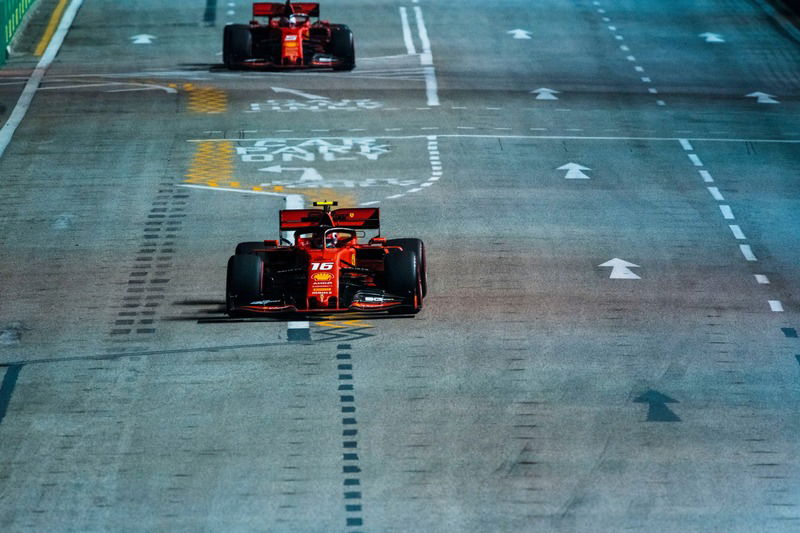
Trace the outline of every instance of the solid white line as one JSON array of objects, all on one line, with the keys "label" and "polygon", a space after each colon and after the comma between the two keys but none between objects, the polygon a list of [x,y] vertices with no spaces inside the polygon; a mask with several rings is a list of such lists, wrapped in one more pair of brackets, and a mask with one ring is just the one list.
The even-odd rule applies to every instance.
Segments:
[{"label": "solid white line", "polygon": [[699,173],[705,182],[710,183],[714,182],[714,181],[712,177],[708,171],[704,170],[699,170]]},{"label": "solid white line", "polygon": [[24,118],[47,70],[54,60],[70,28],[79,8],[80,8],[84,0],[73,0],[65,11],[59,24],[48,46],[27,82],[14,108],[6,122],[0,130],[0,156],[1,158],[9,145],[16,130]]},{"label": "solid white line", "polygon": [[420,55],[420,62],[423,67],[423,71],[426,87],[427,106],[439,106],[440,102],[438,96],[438,85],[433,64],[430,41],[425,24],[421,8],[418,6],[414,7],[415,12],[419,37],[422,44],[422,52]]},{"label": "solid white line", "polygon": [[757,261],[756,257],[752,251],[750,245],[743,244],[739,246],[742,253],[746,260],[753,262]]},{"label": "solid white line", "polygon": [[439,106],[440,102],[438,96],[438,85],[433,66],[425,67],[424,75],[425,73],[426,90],[427,104],[430,106]]},{"label": "solid white line", "polygon": [[432,60],[431,47],[421,8],[417,6],[414,7],[419,35],[420,40],[422,44],[422,53],[420,57],[422,65],[433,65]]},{"label": "solid white line", "polygon": [[[472,138],[526,140],[585,140],[608,141],[642,141],[655,142],[659,141],[672,142],[677,142],[679,138],[673,137],[614,136],[545,135],[510,135],[488,134],[468,134],[444,133],[437,136],[441,138]],[[693,141],[708,142],[733,142],[737,143],[748,142],[755,143],[800,144],[800,139],[762,139],[732,138],[694,138]],[[409,140],[427,138],[427,135],[418,135],[394,136],[379,135],[367,136],[358,138],[402,140]],[[354,137],[338,135],[340,136],[288,137],[279,137],[284,140],[337,139],[350,139]],[[238,139],[210,138],[200,138],[196,139],[189,139],[185,142],[230,142]],[[270,140],[276,137],[251,138],[249,141]],[[276,133],[287,132],[293,132],[293,130],[275,130]],[[533,130],[546,130],[546,128],[529,128]]]},{"label": "solid white line", "polygon": [[735,238],[739,240],[745,240],[746,238],[741,229],[740,226],[736,225],[729,225],[730,228]]},{"label": "solid white line", "polygon": [[714,199],[718,201],[724,201],[724,198],[717,187],[707,187],[708,190]]},{"label": "solid white line", "polygon": [[754,274],[756,281],[760,284],[770,284],[770,282],[767,276],[762,274]]},{"label": "solid white line", "polygon": [[721,205],[719,206],[723,216],[726,220],[732,220],[735,218],[729,205]]},{"label": "solid white line", "polygon": [[688,154],[689,159],[691,160],[695,167],[696,166],[703,166],[702,162],[696,154]]},{"label": "solid white line", "polygon": [[684,150],[687,151],[693,151],[693,148],[689,140],[685,139],[679,139],[679,142]]},{"label": "solid white line", "polygon": [[181,187],[216,191],[233,192],[246,194],[265,195],[283,197],[287,195],[275,192],[260,191],[256,191],[248,189],[242,189],[222,187],[216,187],[191,184],[178,184],[175,186]]},{"label": "solid white line", "polygon": [[407,14],[407,11],[405,7],[399,7],[402,26],[403,37],[405,45],[407,49],[407,55],[416,55],[416,51],[412,36]]},{"label": "solid white line", "polygon": [[782,304],[779,300],[769,300],[769,304],[771,311],[776,312],[783,312],[784,310]]}]

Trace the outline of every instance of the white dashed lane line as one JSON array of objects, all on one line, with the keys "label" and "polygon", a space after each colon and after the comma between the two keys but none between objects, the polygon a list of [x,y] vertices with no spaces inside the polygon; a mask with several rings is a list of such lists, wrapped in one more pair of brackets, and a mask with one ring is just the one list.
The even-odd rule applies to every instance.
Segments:
[{"label": "white dashed lane line", "polygon": [[[679,144],[686,154],[688,158],[695,167],[703,167],[704,165],[701,160],[696,154],[693,146],[689,139],[678,139]],[[753,250],[750,244],[743,243],[738,245],[741,253],[745,260],[750,263],[755,263],[759,261]],[[728,226],[734,238],[738,241],[746,241],[747,237],[739,224],[729,224]],[[726,200],[717,186],[705,186],[712,197],[716,202],[721,202]],[[724,219],[729,220],[735,220],[733,212],[730,206],[726,204],[717,204]],[[779,300],[768,300],[769,307],[772,312],[784,312],[783,303]],[[704,169],[699,169],[698,172],[704,183],[714,183],[715,181],[710,172]],[[763,274],[754,274],[755,281],[760,285],[769,285],[770,282],[767,276]]]}]

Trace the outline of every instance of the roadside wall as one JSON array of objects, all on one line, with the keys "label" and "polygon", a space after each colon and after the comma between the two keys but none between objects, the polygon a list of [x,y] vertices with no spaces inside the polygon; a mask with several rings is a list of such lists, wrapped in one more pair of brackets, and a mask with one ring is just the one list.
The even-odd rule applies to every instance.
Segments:
[{"label": "roadside wall", "polygon": [[3,28],[0,32],[0,66],[4,63],[8,54],[8,46],[28,9],[37,0],[0,0],[0,28]]}]

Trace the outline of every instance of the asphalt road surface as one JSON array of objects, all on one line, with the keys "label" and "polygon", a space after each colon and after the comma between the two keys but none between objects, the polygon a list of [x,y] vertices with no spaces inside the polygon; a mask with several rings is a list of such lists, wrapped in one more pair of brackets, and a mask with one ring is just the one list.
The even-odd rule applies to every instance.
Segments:
[{"label": "asphalt road surface", "polygon": [[[321,5],[323,18],[350,25],[356,37],[357,67],[353,72],[229,72],[221,66],[222,27],[250,19],[249,1],[84,0],[0,162],[0,525],[3,531],[670,531],[800,531],[800,33],[763,0],[544,0],[540,1],[330,0]],[[380,207],[385,237],[422,237],[428,250],[429,290],[423,311],[412,319],[359,316],[292,320],[231,320],[223,312],[226,261],[237,242],[277,237],[277,210],[320,199]],[[46,0],[32,18],[0,76],[0,119],[8,121],[39,59],[34,53],[57,1]]]}]

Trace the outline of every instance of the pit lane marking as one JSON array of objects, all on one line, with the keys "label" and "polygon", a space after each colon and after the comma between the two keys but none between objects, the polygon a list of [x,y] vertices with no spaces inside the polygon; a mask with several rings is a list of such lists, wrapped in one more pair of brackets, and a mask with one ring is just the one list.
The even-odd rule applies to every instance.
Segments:
[{"label": "pit lane marking", "polygon": [[79,8],[80,8],[84,0],[72,0],[63,16],[53,37],[26,84],[13,110],[0,131],[0,156],[1,158],[10,143],[16,130],[23,120],[40,85],[46,73],[56,56],[70,28]]}]

